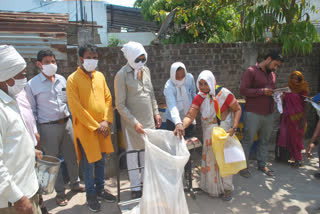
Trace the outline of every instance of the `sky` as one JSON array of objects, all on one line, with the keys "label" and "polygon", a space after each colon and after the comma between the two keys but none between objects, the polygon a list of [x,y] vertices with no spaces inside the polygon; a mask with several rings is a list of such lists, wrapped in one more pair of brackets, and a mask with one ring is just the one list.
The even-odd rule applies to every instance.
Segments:
[{"label": "sky", "polygon": [[133,7],[133,5],[135,1],[136,0],[103,0],[106,2],[110,4],[125,6],[129,7]]}]

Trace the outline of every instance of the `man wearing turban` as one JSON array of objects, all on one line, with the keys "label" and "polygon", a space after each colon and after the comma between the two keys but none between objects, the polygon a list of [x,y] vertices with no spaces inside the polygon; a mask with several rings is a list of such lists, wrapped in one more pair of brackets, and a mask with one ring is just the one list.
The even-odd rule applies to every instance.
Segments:
[{"label": "man wearing turban", "polygon": [[41,212],[38,203],[38,195],[37,193],[39,188],[37,178],[34,167],[35,165],[35,156],[42,159],[42,152],[34,149],[34,143],[27,129],[20,113],[18,105],[14,97],[24,88],[27,82],[26,75],[26,62],[15,49],[13,46],[1,45],[0,50],[0,136],[0,213],[5,214],[40,214]]},{"label": "man wearing turban", "polygon": [[[115,101],[116,107],[121,116],[121,126],[123,130],[125,142],[128,150],[144,149],[144,141],[142,138],[142,134],[144,134],[144,128],[148,128],[153,129],[161,126],[161,118],[158,111],[158,106],[155,97],[153,87],[151,80],[150,70],[145,65],[147,58],[147,54],[144,48],[140,43],[134,42],[128,42],[121,50],[123,51],[124,55],[128,62],[116,75],[115,80]],[[132,195],[133,198],[137,198],[141,196],[141,187],[136,187],[141,184],[141,178],[137,170],[129,171],[129,178],[131,183]],[[127,164],[129,170],[138,167],[138,158],[137,154],[132,153],[127,155]],[[140,158],[141,165],[144,165],[144,155],[142,152]]]}]

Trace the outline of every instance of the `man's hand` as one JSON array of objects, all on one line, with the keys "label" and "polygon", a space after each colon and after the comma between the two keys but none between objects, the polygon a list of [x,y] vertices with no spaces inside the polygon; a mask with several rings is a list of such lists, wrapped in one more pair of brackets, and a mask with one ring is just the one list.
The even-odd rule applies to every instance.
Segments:
[{"label": "man's hand", "polygon": [[106,121],[102,121],[99,125],[99,127],[96,131],[100,134],[104,135],[105,139],[109,134],[109,128],[108,130],[109,126],[109,123]]},{"label": "man's hand", "polygon": [[37,149],[35,149],[35,153],[36,159],[40,159],[40,161],[43,157],[43,152]]},{"label": "man's hand", "polygon": [[268,88],[264,88],[264,95],[268,96],[272,96],[273,92],[273,90]]},{"label": "man's hand", "polygon": [[145,132],[141,123],[137,122],[139,123],[136,123],[135,127],[135,131],[139,134],[145,134]]},{"label": "man's hand", "polygon": [[17,212],[17,213],[22,214],[33,214],[33,207],[29,199],[25,196],[24,195],[21,199],[14,203],[14,206]]},{"label": "man's hand", "polygon": [[178,123],[180,124],[177,124],[174,131],[174,135],[176,135],[179,139],[183,139],[181,138],[185,135],[185,131],[182,123]]},{"label": "man's hand", "polygon": [[99,125],[101,126],[98,128],[101,128],[101,131],[106,132],[104,131],[108,130],[109,126],[109,123],[106,121],[102,121]]},{"label": "man's hand", "polygon": [[307,158],[312,158],[312,153],[311,153],[315,146],[315,144],[314,143],[310,143],[307,148],[306,151]]},{"label": "man's hand", "polygon": [[158,114],[154,116],[156,123],[156,128],[160,128],[161,124],[162,124],[162,120],[160,115]]},{"label": "man's hand", "polygon": [[39,133],[35,133],[35,137],[37,141],[37,144],[36,149],[41,150],[41,144],[40,137]]}]

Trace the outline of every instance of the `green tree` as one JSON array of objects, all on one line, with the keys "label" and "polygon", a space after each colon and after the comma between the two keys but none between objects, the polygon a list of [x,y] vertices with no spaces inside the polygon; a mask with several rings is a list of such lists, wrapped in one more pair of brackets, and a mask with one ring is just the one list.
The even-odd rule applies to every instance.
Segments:
[{"label": "green tree", "polygon": [[240,27],[240,17],[232,6],[237,0],[212,1],[208,0],[145,0],[137,0],[134,6],[141,7],[144,18],[149,21],[153,20],[162,23],[171,10],[177,9],[173,22],[175,22],[169,33],[170,35],[166,42],[171,43],[192,43],[196,42],[200,43],[213,42],[229,42],[234,41],[235,36],[232,34],[238,31],[234,30]]},{"label": "green tree", "polygon": [[317,13],[315,6],[312,5],[304,0],[297,1],[295,0],[264,0],[247,8],[245,23],[243,30],[244,41],[266,41],[267,37],[271,34],[270,40],[274,42],[279,42],[283,44],[283,51],[287,53],[290,52],[305,54],[312,51],[312,42],[318,42],[319,36],[315,27],[310,20],[310,13]]},{"label": "green tree", "polygon": [[126,42],[118,38],[114,35],[113,34],[109,36],[108,45],[107,47],[115,47],[123,45],[123,44]]},{"label": "green tree", "polygon": [[314,7],[304,0],[297,1],[295,0],[136,0],[135,6],[142,8],[142,14],[146,20],[154,20],[160,23],[164,21],[169,12],[176,9],[176,13],[173,21],[174,23],[168,32],[169,38],[162,41],[165,43],[189,43],[228,42],[244,41],[263,42],[269,41],[282,43],[284,52],[306,53],[312,51],[312,43],[318,41],[319,37],[315,27],[310,20],[310,13],[318,12]]}]

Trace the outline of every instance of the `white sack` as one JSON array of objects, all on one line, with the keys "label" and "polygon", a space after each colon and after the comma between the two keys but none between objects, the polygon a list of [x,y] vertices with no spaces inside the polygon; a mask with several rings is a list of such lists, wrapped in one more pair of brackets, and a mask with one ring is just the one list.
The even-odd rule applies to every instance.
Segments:
[{"label": "white sack", "polygon": [[132,213],[149,214],[189,214],[183,187],[183,174],[185,165],[189,159],[190,155],[184,140],[180,140],[174,135],[172,131],[146,129],[146,134],[144,138],[145,142],[145,165],[144,176],[143,193],[140,204],[134,209]]}]

